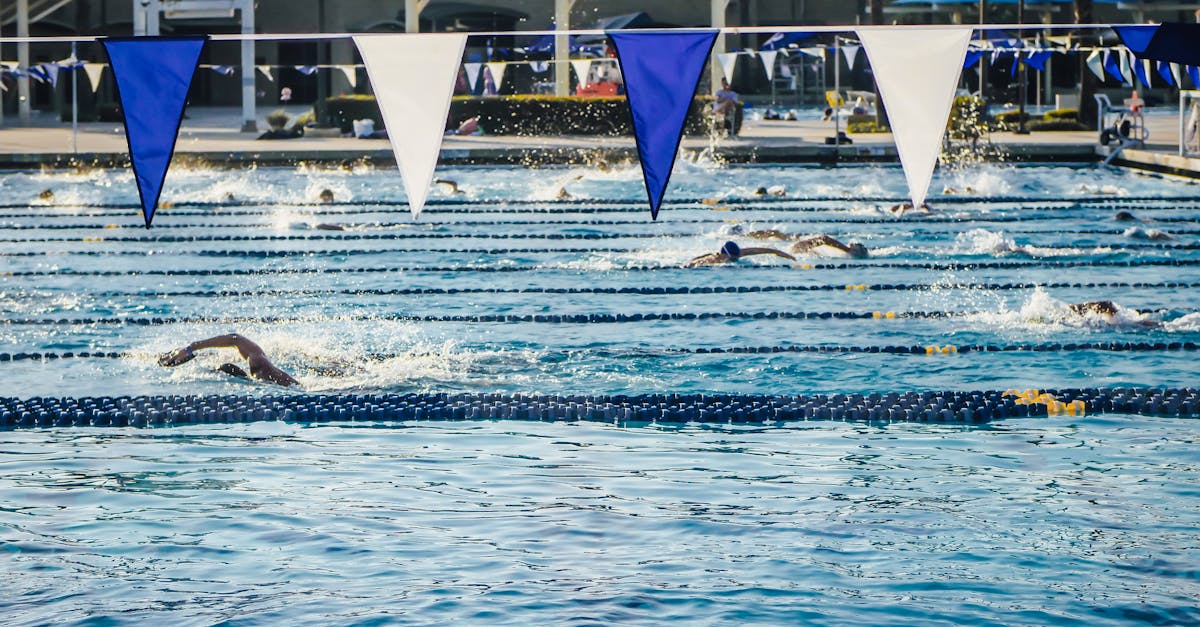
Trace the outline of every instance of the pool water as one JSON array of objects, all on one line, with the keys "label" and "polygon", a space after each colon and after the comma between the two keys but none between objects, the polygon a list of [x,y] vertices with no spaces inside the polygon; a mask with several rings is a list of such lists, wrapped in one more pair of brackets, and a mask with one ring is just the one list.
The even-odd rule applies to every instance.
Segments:
[{"label": "pool water", "polygon": [[[1186,351],[963,354],[940,359],[882,354],[709,354],[701,351],[751,347],[1013,345],[1089,342],[1189,342],[1200,338],[1197,291],[1176,286],[1200,282],[1196,244],[1200,189],[1186,182],[1086,167],[992,167],[943,175],[933,188],[971,189],[972,198],[934,194],[935,215],[897,219],[881,209],[904,196],[903,176],[897,167],[727,167],[682,163],[658,222],[648,219],[639,169],[446,169],[437,176],[459,182],[463,195],[436,185],[433,205],[415,222],[408,215],[396,173],[371,169],[173,170],[153,230],[141,229],[131,177],[122,171],[5,175],[0,181],[10,207],[0,211],[0,257],[14,276],[0,277],[0,353],[118,353],[120,357],[25,360],[3,364],[8,395],[275,393],[274,387],[240,382],[215,370],[232,356],[210,353],[177,369],[158,368],[156,355],[197,339],[237,331],[257,341],[310,392],[424,392],[428,391],[619,394],[659,392],[777,394],[949,389],[1188,385],[1194,381],[1193,354]],[[753,242],[735,232],[769,228],[863,242],[873,253],[868,260],[749,258],[735,266],[685,269],[680,265],[729,241],[786,248],[786,242]],[[1123,307],[1117,324],[1071,315],[1068,303],[1108,299]],[[1173,233],[1171,241],[1139,240],[1122,234],[1133,226]],[[756,199],[756,186],[786,185],[788,197]],[[323,188],[347,204],[308,206]],[[1151,221],[1134,224],[1111,220],[1119,209]],[[43,188],[55,192],[54,206],[35,200]],[[574,201],[552,200],[563,182]],[[319,230],[318,224],[342,224],[346,231]],[[650,319],[613,321],[619,315]],[[1148,329],[1142,319],[1166,324]]]},{"label": "pool water", "polygon": [[[504,392],[528,394],[744,393],[793,394],[1068,387],[1195,386],[1195,353],[1180,347],[1200,340],[1199,188],[1189,182],[1092,167],[991,166],[937,175],[930,215],[893,216],[884,209],[906,196],[897,167],[727,167],[681,160],[658,222],[650,221],[637,168],[444,168],[437,176],[458,181],[462,195],[440,184],[420,220],[409,218],[396,173],[368,168],[172,169],[153,230],[142,229],[131,176],[120,170],[0,174],[6,205],[0,208],[0,396],[281,394],[279,387],[230,379],[215,369],[236,356],[207,353],[173,370],[156,366],[156,355],[201,337],[237,331],[257,341],[311,393]],[[1119,415],[1001,420],[982,425],[804,422],[751,426],[498,421],[213,425],[160,429],[38,428],[0,431],[0,540],[6,584],[0,605],[6,624],[555,624],[1072,625],[1197,624],[1200,454],[1193,420]],[[830,235],[871,248],[869,260],[751,258],[730,266],[684,269],[682,264],[731,240],[754,246],[743,234],[755,228]],[[989,352],[711,352],[751,347],[1048,346],[1058,350]],[[1068,304],[1105,298],[1121,307],[1113,320],[1073,315]],[[1075,350],[1064,346],[1112,342],[1172,346],[1166,350]],[[1131,238],[1134,227],[1170,232],[1169,242]],[[755,187],[786,185],[787,197],[756,198]],[[313,205],[321,189],[333,190],[337,204]],[[1116,211],[1132,211],[1142,222],[1115,222]],[[574,199],[555,200],[561,183]]]}]

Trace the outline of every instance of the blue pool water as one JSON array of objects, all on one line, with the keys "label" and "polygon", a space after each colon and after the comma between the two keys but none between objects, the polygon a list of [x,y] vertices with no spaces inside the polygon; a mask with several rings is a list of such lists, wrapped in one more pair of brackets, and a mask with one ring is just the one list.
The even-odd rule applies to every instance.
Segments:
[{"label": "blue pool water", "polygon": [[[154,230],[141,229],[130,175],[120,171],[0,174],[0,357],[33,352],[60,358],[0,361],[0,396],[279,394],[279,388],[229,379],[214,369],[234,356],[207,354],[174,370],[156,366],[157,354],[198,338],[237,330],[257,341],[311,393],[493,392],[563,394],[720,393],[797,394],[881,391],[1196,385],[1195,352],[1183,350],[966,353],[711,353],[743,347],[1030,346],[1114,342],[1181,344],[1200,341],[1199,187],[1187,182],[1088,167],[988,167],[938,175],[931,200],[936,214],[898,219],[882,210],[905,195],[898,167],[724,167],[681,161],[659,221],[650,222],[637,168],[445,168],[437,176],[459,181],[465,195],[438,186],[419,221],[408,218],[397,174],[369,169],[172,170]],[[751,427],[478,422],[306,426],[278,423],[149,429],[41,428],[0,432],[0,544],[7,583],[0,605],[7,623],[354,624],[612,624],[1197,624],[1197,449],[1192,420],[1109,415],[1006,420],[982,426],[804,423]],[[739,228],[829,234],[873,249],[867,261],[804,257],[794,264],[752,258],[736,266],[682,270],[687,259],[719,248]],[[1067,304],[1104,298],[1122,307],[1113,322],[1071,315]],[[1173,241],[1147,241],[1124,234],[1132,226],[1171,232]],[[786,185],[786,198],[754,199],[756,186]],[[341,204],[308,205],[327,187]],[[1118,210],[1131,211],[1145,222],[1115,223]],[[53,205],[36,199],[46,187],[56,193]],[[561,181],[575,200],[554,200]],[[318,223],[342,223],[346,231],[317,230]]]}]

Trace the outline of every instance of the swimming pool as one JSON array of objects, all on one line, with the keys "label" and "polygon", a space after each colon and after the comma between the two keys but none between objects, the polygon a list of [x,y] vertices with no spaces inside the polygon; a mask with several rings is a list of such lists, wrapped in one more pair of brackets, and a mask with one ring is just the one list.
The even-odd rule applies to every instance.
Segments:
[{"label": "swimming pool", "polygon": [[[637,168],[446,168],[465,195],[439,185],[420,220],[409,220],[395,172],[369,169],[172,170],[154,230],[141,229],[131,177],[120,171],[17,173],[2,175],[0,310],[1,397],[157,395],[263,397],[322,394],[836,394],[1075,387],[1182,387],[1195,385],[1197,250],[1200,188],[1186,182],[1089,167],[989,167],[939,175],[934,185],[967,192],[932,196],[935,215],[898,218],[880,210],[906,195],[897,167],[727,167],[681,162],[658,223],[649,221]],[[971,425],[833,421],[738,424],[489,421],[210,425],[157,429],[36,428],[0,431],[0,536],[9,582],[0,609],[15,624],[171,621],[186,624],[662,623],[715,624],[1195,624],[1197,446],[1192,420],[1111,414],[1030,418]],[[748,259],[734,266],[682,269],[684,261],[742,237],[738,228],[827,234],[871,248],[868,260],[801,258],[796,264]],[[253,338],[304,384],[300,392],[240,381],[215,371],[224,358],[208,354],[172,370],[156,366],[157,354],[192,340],[232,330]],[[1071,315],[1066,304],[1104,298],[1122,306],[1115,324]],[[1152,242],[1124,235],[1131,226],[1169,231],[1176,239]],[[755,197],[756,187],[785,184],[787,197]],[[1041,349],[925,351],[928,346]],[[338,204],[311,204],[328,187]],[[1114,222],[1122,209],[1147,222]],[[554,200],[560,182],[575,199]],[[49,187],[54,205],[35,199]]]}]

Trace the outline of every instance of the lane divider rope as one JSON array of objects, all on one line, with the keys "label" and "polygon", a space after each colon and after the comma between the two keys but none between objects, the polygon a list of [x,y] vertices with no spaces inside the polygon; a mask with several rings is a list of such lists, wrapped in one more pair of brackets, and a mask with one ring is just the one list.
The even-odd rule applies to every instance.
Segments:
[{"label": "lane divider rope", "polygon": [[[151,298],[191,297],[242,297],[352,295],[373,296],[513,294],[617,295],[623,294],[642,295],[734,294],[755,293],[819,291],[887,291],[978,290],[990,291],[1036,289],[1189,289],[1200,288],[1200,282],[1059,282],[1041,283],[1029,282],[1025,283],[903,284],[721,286],[675,287],[565,288],[530,287],[524,288],[423,288],[389,289],[357,288],[334,290],[327,289],[203,290],[158,291],[103,291],[90,293],[96,297],[128,297]],[[16,297],[28,299],[34,296],[34,292],[10,292]]]},{"label": "lane divider rope", "polygon": [[591,421],[617,424],[642,423],[773,424],[812,420],[981,424],[996,420],[1057,415],[1080,416],[1092,413],[1118,413],[1151,416],[1200,417],[1200,392],[1193,388],[1165,389],[1121,389],[1075,388],[1055,390],[961,391],[808,395],[718,395],[696,394],[597,395],[541,395],[472,393],[436,394],[302,394],[261,396],[210,395],[0,398],[0,429],[82,426],[97,427],[167,427],[184,425],[272,421],[327,423],[402,421],[519,420],[534,421]]},{"label": "lane divider rope", "polygon": [[[65,269],[26,271],[0,271],[0,277],[100,276],[233,276],[392,273],[456,273],[467,272],[500,273],[560,271],[582,273],[587,271],[576,268],[533,266],[467,266],[350,268],[232,269],[195,269],[187,270],[141,269],[90,271]],[[1076,261],[1040,260],[1026,262],[924,263],[862,262],[858,263],[777,265],[740,265],[718,269],[739,271],[792,269],[815,270],[869,270],[882,268],[942,271],[969,271],[985,269],[1106,267],[1191,267],[1200,265],[1200,259],[1093,260]],[[679,266],[630,266],[603,270],[604,273],[623,272],[651,272],[669,270],[680,270]],[[699,268],[695,271],[715,271],[719,268]]]}]

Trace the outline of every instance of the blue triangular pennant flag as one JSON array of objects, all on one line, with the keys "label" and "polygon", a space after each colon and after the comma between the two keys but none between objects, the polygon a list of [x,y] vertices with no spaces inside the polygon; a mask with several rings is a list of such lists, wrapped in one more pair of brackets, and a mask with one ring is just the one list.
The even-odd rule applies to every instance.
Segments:
[{"label": "blue triangular pennant flag", "polygon": [[1136,77],[1146,88],[1151,88],[1150,80],[1145,71],[1144,65],[1140,59],[1135,58],[1132,61],[1133,70]]},{"label": "blue triangular pennant flag", "polygon": [[147,37],[102,39],[115,80],[125,126],[131,161],[141,200],[146,228],[150,227],[172,156],[187,97],[203,46],[207,40],[206,36],[188,37]]},{"label": "blue triangular pennant flag", "polygon": [[1010,69],[1010,73],[1012,76],[1016,76],[1018,68],[1018,64],[1022,61],[1022,54],[1020,51],[1016,51],[1014,54]]},{"label": "blue triangular pennant flag", "polygon": [[1025,65],[1039,71],[1045,71],[1047,63],[1054,53],[1051,51],[1038,51],[1030,54],[1027,59],[1024,60]]},{"label": "blue triangular pennant flag", "polygon": [[1125,26],[1113,27],[1125,46],[1140,57],[1153,60],[1171,62],[1187,65],[1200,65],[1200,46],[1195,45],[1200,39],[1200,24],[1190,23],[1164,23],[1159,25],[1133,26]]},{"label": "blue triangular pennant flag", "polygon": [[967,54],[964,62],[963,69],[968,69],[979,63],[984,54],[983,51],[976,50],[970,50]]},{"label": "blue triangular pennant flag", "polygon": [[702,72],[716,39],[717,30],[686,32],[653,32],[611,31],[607,33],[617,52],[632,116],[636,142],[653,219],[656,219],[670,176],[682,136],[687,114],[692,105]]},{"label": "blue triangular pennant flag", "polygon": [[1124,84],[1125,80],[1120,68],[1119,54],[1108,52],[1104,62],[1104,69],[1110,76],[1116,79],[1119,84]]},{"label": "blue triangular pennant flag", "polygon": [[1194,66],[1189,66],[1188,69],[1189,76],[1192,82],[1194,88],[1200,89],[1200,67]]},{"label": "blue triangular pennant flag", "polygon": [[1157,71],[1159,74],[1168,85],[1173,87],[1176,86],[1169,63],[1161,61],[1157,63]]}]

